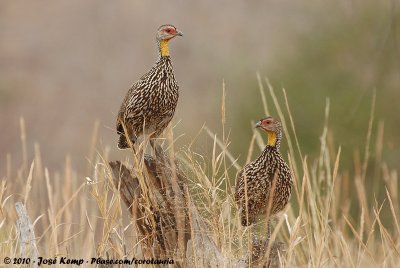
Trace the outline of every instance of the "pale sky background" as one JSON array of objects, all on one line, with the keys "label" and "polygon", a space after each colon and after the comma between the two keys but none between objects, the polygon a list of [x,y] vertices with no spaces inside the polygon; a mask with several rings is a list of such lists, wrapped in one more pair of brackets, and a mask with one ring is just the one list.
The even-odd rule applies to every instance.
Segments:
[{"label": "pale sky background", "polygon": [[[131,1],[81,0],[57,1],[43,0],[37,1],[0,1],[0,126],[2,130],[0,142],[0,170],[4,166],[6,153],[10,153],[16,167],[21,161],[19,118],[24,117],[27,126],[28,150],[30,161],[33,156],[33,142],[39,142],[46,167],[62,168],[65,155],[70,154],[75,167],[85,167],[94,121],[100,119],[99,150],[107,145],[111,146],[112,157],[118,158],[124,155],[116,149],[115,117],[123,98],[133,82],[150,69],[157,59],[157,50],[155,40],[156,29],[162,24],[172,23],[184,33],[184,37],[173,40],[170,49],[178,82],[180,86],[180,97],[174,121],[180,122],[176,130],[177,134],[186,133],[182,143],[197,133],[204,123],[213,129],[219,130],[222,81],[226,81],[227,97],[227,128],[236,126],[240,123],[247,138],[239,142],[249,143],[251,133],[250,122],[264,116],[257,87],[256,72],[266,77],[283,60],[303,52],[299,50],[303,40],[312,40],[315,32],[323,32],[343,20],[351,20],[360,14],[360,7],[365,7],[365,1],[289,1]],[[379,9],[389,13],[392,1],[380,1]],[[248,111],[241,122],[237,122],[237,115],[240,110]],[[284,82],[277,80],[277,87],[284,86]]]}]

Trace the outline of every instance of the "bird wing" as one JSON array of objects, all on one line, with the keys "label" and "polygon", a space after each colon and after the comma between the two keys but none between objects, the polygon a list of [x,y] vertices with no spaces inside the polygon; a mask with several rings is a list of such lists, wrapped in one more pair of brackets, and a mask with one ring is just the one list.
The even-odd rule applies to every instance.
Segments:
[{"label": "bird wing", "polygon": [[261,209],[267,205],[272,183],[274,175],[274,172],[271,173],[269,168],[259,168],[255,167],[254,162],[248,164],[238,173],[237,178],[235,190],[235,200],[237,203],[241,203],[245,201],[246,195],[246,185],[247,187],[247,201],[249,207],[257,207]]},{"label": "bird wing", "polygon": [[135,117],[140,116],[143,109],[144,102],[142,96],[146,95],[145,92],[147,91],[145,84],[142,79],[132,85],[125,97],[120,107],[117,119],[117,132],[123,133],[122,123],[126,121],[135,121]]}]

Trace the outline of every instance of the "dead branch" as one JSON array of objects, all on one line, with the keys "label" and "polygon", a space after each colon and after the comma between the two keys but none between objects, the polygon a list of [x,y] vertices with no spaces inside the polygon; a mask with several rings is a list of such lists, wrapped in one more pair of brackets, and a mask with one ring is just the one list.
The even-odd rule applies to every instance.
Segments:
[{"label": "dead branch", "polygon": [[38,250],[36,244],[36,240],[34,232],[33,226],[29,217],[27,211],[25,207],[21,202],[17,202],[15,205],[18,216],[17,224],[17,228],[19,236],[20,244],[20,251],[21,257],[27,258],[27,257],[31,258],[33,267],[37,267],[38,259]]}]

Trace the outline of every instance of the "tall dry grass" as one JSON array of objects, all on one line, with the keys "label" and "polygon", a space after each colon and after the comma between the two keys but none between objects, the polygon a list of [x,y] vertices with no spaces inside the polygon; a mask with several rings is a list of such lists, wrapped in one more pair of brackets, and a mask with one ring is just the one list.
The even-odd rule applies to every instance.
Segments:
[{"label": "tall dry grass", "polygon": [[[295,179],[293,192],[290,204],[274,222],[272,238],[286,243],[286,252],[280,257],[281,267],[396,267],[400,262],[399,188],[397,170],[389,167],[383,158],[384,125],[380,122],[376,124],[374,116],[375,95],[372,99],[370,119],[365,125],[365,147],[362,153],[354,149],[353,163],[347,163],[352,169],[342,169],[342,148],[335,144],[329,124],[330,112],[330,101],[326,100],[325,118],[320,139],[320,151],[318,157],[310,160],[296,135],[296,125],[285,90],[278,96],[269,82],[258,77],[262,103],[266,114],[273,114],[281,119],[284,133],[283,143],[287,143],[288,150],[282,153],[292,169]],[[95,124],[88,152],[88,174],[78,174],[72,166],[70,157],[66,156],[63,171],[49,171],[42,160],[39,144],[33,144],[34,158],[30,159],[27,152],[32,149],[23,118],[21,121],[22,161],[18,164],[12,161],[12,156],[7,155],[7,165],[0,187],[0,246],[1,258],[19,256],[19,240],[16,227],[15,201],[23,201],[34,224],[39,254],[44,257],[64,256],[89,259],[93,257],[115,258],[134,257],[139,258],[142,254],[139,240],[126,207],[122,204],[118,192],[113,185],[111,172],[107,164],[109,151],[116,150],[114,146],[99,149],[97,145],[99,123]],[[233,199],[233,187],[236,173],[244,163],[239,163],[236,156],[229,151],[231,133],[225,127],[225,84],[223,86],[221,109],[222,134],[218,135],[204,125],[196,137],[182,149],[173,149],[174,139],[172,130],[167,132],[168,150],[184,163],[191,197],[206,220],[210,236],[223,256],[222,262],[231,267],[247,254],[254,230],[260,235],[267,231],[262,221],[254,228],[242,228]],[[246,154],[246,163],[254,158],[264,146],[265,138],[255,130]],[[201,155],[195,151],[201,135],[207,135],[214,145],[209,155]],[[133,155],[128,153],[124,162],[137,167],[141,165]],[[273,106],[268,108],[268,97],[272,100]]]}]

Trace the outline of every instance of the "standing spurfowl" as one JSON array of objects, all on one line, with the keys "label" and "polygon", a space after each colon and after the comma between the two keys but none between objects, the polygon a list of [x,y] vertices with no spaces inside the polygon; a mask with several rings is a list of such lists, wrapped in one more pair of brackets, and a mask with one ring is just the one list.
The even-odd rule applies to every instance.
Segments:
[{"label": "standing spurfowl", "polygon": [[238,204],[240,208],[241,225],[247,226],[253,224],[258,216],[263,215],[267,215],[268,219],[285,208],[290,198],[293,181],[291,172],[287,164],[282,157],[279,150],[281,137],[281,126],[279,121],[271,117],[267,117],[259,121],[255,126],[264,130],[268,136],[268,143],[261,155],[255,160],[246,165],[238,174],[236,183],[235,196],[235,200]]},{"label": "standing spurfowl", "polygon": [[127,139],[128,136],[133,146],[139,136],[143,134],[150,134],[151,145],[154,147],[154,138],[156,138],[162,133],[173,117],[179,96],[178,89],[178,85],[175,79],[171,60],[169,54],[169,48],[168,44],[171,39],[177,36],[182,36],[181,32],[171,25],[161,25],[158,30],[156,38],[160,55],[159,59],[149,72],[142,76],[129,90],[119,110],[117,121],[117,132],[119,136],[118,148],[125,149],[130,147],[129,143]]}]

